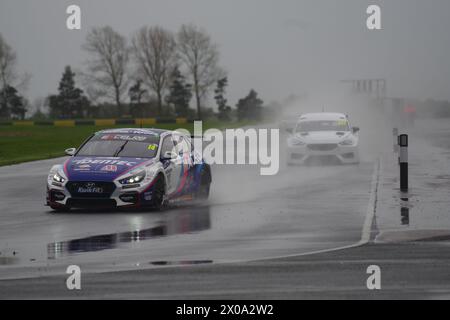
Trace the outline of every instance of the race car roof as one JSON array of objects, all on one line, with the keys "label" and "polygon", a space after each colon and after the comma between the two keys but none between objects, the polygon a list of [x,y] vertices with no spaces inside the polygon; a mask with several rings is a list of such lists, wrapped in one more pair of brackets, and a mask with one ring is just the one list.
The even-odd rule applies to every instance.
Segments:
[{"label": "race car roof", "polygon": [[312,113],[304,114],[299,117],[299,121],[303,121],[310,120],[314,121],[315,120],[340,120],[347,119],[347,115],[340,113],[328,113],[322,112],[324,113]]}]

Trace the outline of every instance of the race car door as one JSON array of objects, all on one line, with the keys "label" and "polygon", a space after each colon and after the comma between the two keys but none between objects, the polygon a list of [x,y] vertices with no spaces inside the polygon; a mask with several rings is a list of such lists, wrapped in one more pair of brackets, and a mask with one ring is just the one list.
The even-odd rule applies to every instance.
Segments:
[{"label": "race car door", "polygon": [[[179,154],[173,140],[172,135],[167,135],[164,139],[162,143],[161,150],[161,161],[163,164],[167,179],[167,193],[170,195],[176,192],[181,176],[182,164],[182,158]],[[168,154],[169,151],[173,156],[171,157],[166,157]]]}]

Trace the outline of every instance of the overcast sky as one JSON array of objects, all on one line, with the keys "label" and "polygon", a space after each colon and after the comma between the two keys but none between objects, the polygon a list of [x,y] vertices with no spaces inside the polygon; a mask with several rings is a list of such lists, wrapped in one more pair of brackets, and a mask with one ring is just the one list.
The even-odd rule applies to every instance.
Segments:
[{"label": "overcast sky", "polygon": [[[32,73],[32,77],[27,94],[32,99],[55,92],[65,64],[77,69],[82,68],[86,57],[81,48],[87,32],[93,26],[111,25],[116,31],[128,36],[143,25],[160,25],[173,31],[177,30],[181,24],[192,22],[206,29],[220,47],[221,65],[228,71],[230,86],[229,91],[230,101],[233,105],[252,88],[256,89],[265,101],[282,100],[290,94],[300,94],[329,85],[334,85],[341,79],[359,77],[384,77],[388,79],[388,91],[391,96],[450,99],[450,0],[392,0],[388,1],[348,0],[169,0],[88,0],[84,1],[38,0],[0,0],[0,31],[5,39],[17,51],[19,71]],[[369,4],[379,4],[382,8],[382,31],[370,31],[366,29],[366,9]],[[82,31],[71,31],[66,29],[66,7],[71,4],[80,5],[82,12]]]}]

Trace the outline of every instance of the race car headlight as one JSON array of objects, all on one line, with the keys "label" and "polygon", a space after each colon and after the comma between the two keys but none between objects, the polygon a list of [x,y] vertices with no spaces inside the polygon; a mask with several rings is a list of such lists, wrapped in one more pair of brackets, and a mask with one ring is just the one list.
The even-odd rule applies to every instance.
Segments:
[{"label": "race car headlight", "polygon": [[119,180],[119,181],[122,185],[133,184],[142,182],[146,175],[145,171],[142,171],[132,176]]},{"label": "race car headlight", "polygon": [[299,146],[304,145],[305,145],[305,142],[301,141],[303,140],[295,139],[291,139],[290,141],[291,145]]},{"label": "race car headlight", "polygon": [[348,140],[345,140],[339,143],[341,145],[346,146],[350,146],[354,144],[354,141],[350,139],[346,139]]},{"label": "race car headlight", "polygon": [[64,183],[65,182],[65,178],[63,178],[57,171],[53,176],[53,181],[61,183]]}]

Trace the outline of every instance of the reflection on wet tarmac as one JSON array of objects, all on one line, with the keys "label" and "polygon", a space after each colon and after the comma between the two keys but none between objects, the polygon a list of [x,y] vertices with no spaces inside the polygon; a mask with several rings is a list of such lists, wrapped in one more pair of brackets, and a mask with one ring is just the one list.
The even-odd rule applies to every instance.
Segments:
[{"label": "reflection on wet tarmac", "polygon": [[178,234],[183,234],[203,231],[211,228],[210,211],[209,205],[204,207],[191,207],[181,208],[171,211],[161,213],[162,220],[157,222],[154,226],[141,230],[134,230],[117,233],[97,235],[79,239],[75,239],[67,241],[50,243],[47,246],[48,259],[55,259],[70,254],[99,251],[117,248],[122,244],[137,242]]},{"label": "reflection on wet tarmac", "polygon": [[405,207],[401,207],[401,224],[405,226],[409,226],[409,208]]},{"label": "reflection on wet tarmac", "polygon": [[151,265],[158,266],[164,266],[185,265],[192,265],[205,264],[209,264],[213,263],[213,260],[193,260],[189,261],[156,261],[150,262]]},{"label": "reflection on wet tarmac", "polygon": [[400,210],[401,216],[401,225],[405,226],[409,226],[410,222],[410,213],[409,202],[409,198],[404,196],[401,199],[401,206]]},{"label": "reflection on wet tarmac", "polygon": [[17,263],[19,259],[15,257],[0,257],[0,265],[10,265],[15,264]]}]

